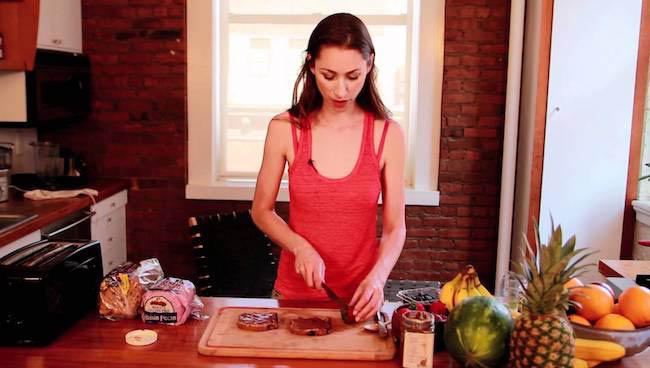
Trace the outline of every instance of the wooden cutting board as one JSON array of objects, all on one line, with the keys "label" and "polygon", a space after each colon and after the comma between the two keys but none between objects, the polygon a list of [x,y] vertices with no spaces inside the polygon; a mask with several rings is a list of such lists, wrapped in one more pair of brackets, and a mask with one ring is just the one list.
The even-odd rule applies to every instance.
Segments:
[{"label": "wooden cutting board", "polygon": [[[344,325],[338,310],[332,309],[300,308],[261,308],[225,307],[212,317],[200,340],[198,349],[200,354],[206,355],[287,358],[362,360],[391,360],[395,354],[395,346],[391,338],[380,338],[377,334],[364,331],[362,322],[352,325]],[[330,317],[332,321],[332,332],[324,336],[302,336],[291,334],[288,328],[291,318],[312,316]],[[252,312],[277,312],[279,319],[279,329],[258,332],[239,329],[237,323],[240,314]]]}]

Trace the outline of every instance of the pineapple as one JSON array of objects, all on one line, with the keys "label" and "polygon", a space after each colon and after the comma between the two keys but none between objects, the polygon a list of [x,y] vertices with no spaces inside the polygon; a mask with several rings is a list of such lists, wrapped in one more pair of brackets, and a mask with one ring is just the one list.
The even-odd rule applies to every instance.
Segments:
[{"label": "pineapple", "polygon": [[[571,237],[566,243],[562,244],[562,231],[559,225],[556,229],[551,218],[552,233],[547,244],[540,244],[539,230],[536,226],[535,253],[527,241],[528,255],[524,264],[513,264],[513,275],[520,283],[524,291],[522,299],[522,316],[517,319],[510,341],[509,367],[520,367],[567,368],[573,367],[573,359],[575,351],[575,335],[566,315],[569,302],[569,291],[562,285],[571,278],[579,276],[588,265],[580,265],[590,253],[582,253],[585,249],[575,249],[575,236]],[[571,264],[571,259],[580,254],[579,258]]]}]

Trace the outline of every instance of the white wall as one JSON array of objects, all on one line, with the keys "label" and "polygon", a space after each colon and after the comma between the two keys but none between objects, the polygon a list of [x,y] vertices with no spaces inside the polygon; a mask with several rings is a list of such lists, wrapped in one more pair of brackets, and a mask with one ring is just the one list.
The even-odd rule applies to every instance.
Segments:
[{"label": "white wall", "polygon": [[546,240],[550,230],[549,214],[553,215],[555,222],[561,224],[565,234],[576,234],[578,246],[600,251],[591,260],[619,258],[626,186],[637,53],[640,23],[641,0],[612,1],[608,0],[563,0],[554,2],[545,145],[541,195],[540,226],[542,240]]},{"label": "white wall", "polygon": [[0,71],[0,122],[27,122],[27,116],[26,87],[25,76],[25,72],[7,71]]},{"label": "white wall", "polygon": [[12,174],[21,173],[31,173],[35,172],[35,152],[34,147],[30,144],[37,141],[37,133],[36,128],[0,128],[0,142],[6,142],[13,143],[12,167],[11,172]]}]

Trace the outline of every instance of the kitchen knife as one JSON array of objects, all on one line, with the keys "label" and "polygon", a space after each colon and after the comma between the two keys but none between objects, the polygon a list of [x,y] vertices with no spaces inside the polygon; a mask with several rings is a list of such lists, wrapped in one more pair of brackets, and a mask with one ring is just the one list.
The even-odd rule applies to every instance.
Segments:
[{"label": "kitchen knife", "polygon": [[342,300],[336,293],[323,282],[322,281],[321,285],[326,292],[330,299],[338,304],[342,319],[346,324],[351,324],[355,323],[354,317],[351,312],[351,310],[347,303]]}]

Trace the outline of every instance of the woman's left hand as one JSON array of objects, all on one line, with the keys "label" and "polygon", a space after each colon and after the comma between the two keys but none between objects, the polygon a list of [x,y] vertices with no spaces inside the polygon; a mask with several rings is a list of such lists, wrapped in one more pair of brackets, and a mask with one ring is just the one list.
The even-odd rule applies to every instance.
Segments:
[{"label": "woman's left hand", "polygon": [[384,295],[383,291],[384,285],[384,281],[379,277],[371,273],[360,283],[350,302],[350,306],[353,310],[353,312],[356,321],[364,321],[375,315],[377,311],[381,309],[384,301]]}]

